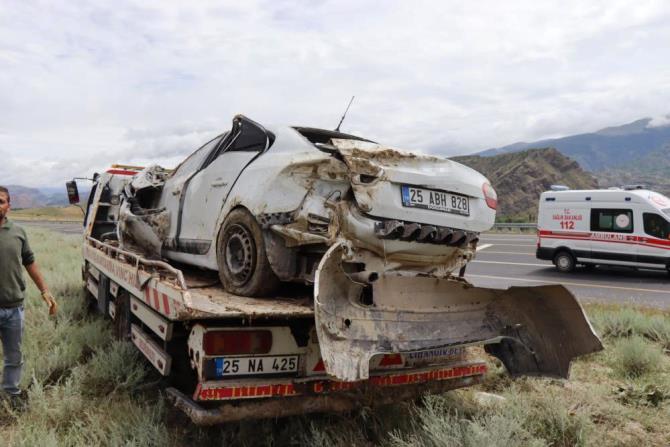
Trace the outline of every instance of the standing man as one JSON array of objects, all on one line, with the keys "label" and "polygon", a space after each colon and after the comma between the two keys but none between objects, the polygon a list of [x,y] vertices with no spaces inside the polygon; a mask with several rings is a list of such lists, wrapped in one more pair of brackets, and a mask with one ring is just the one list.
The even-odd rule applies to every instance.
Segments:
[{"label": "standing man", "polygon": [[21,346],[24,324],[24,298],[25,284],[22,272],[22,265],[26,269],[29,275],[41,293],[42,297],[49,307],[49,315],[55,315],[57,310],[56,302],[47,287],[35,261],[34,255],[29,246],[25,231],[20,227],[7,219],[7,215],[10,209],[10,195],[7,188],[0,186],[0,337],[2,342],[4,358],[4,365],[2,381],[2,387],[4,392],[13,397],[20,396],[19,386],[23,362],[22,359]]}]

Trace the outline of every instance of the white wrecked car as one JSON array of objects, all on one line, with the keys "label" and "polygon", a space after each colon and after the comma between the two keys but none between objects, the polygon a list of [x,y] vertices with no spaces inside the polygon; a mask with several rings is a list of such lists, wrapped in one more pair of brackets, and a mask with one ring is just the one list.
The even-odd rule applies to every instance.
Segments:
[{"label": "white wrecked car", "polygon": [[487,351],[501,359],[511,374],[537,374],[567,377],[571,359],[602,348],[574,297],[562,286],[521,287],[502,290],[471,287],[461,276],[464,268],[474,255],[479,233],[492,227],[498,198],[486,178],[476,171],[449,160],[392,149],[361,138],[332,131],[298,127],[264,127],[241,115],[234,117],[232,129],[202,146],[170,173],[158,167],[147,168],[127,184],[119,215],[118,235],[121,245],[132,246],[148,255],[218,271],[225,290],[243,296],[272,296],[280,282],[313,283],[315,320],[322,356],[328,372],[341,380],[353,381],[368,378],[370,358],[377,353],[407,352],[443,346],[485,344]]},{"label": "white wrecked car", "polygon": [[479,232],[491,228],[495,218],[496,194],[484,176],[453,161],[396,150],[356,137],[331,131],[310,128],[272,127],[265,128],[243,116],[234,118],[232,130],[217,137],[193,153],[169,175],[160,175],[159,168],[149,168],[132,180],[130,195],[140,206],[128,207],[122,216],[145,215],[147,209],[158,209],[170,216],[150,226],[155,230],[153,246],[161,239],[162,257],[218,271],[224,287],[232,293],[248,296],[271,295],[281,281],[314,282],[318,264],[329,247],[341,244],[352,264],[349,268],[361,280],[383,273],[394,272],[443,278],[463,267],[473,255]]}]

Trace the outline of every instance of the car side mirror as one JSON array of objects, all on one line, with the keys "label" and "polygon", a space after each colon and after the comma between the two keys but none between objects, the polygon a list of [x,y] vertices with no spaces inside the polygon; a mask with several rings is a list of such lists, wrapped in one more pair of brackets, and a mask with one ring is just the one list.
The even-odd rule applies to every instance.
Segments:
[{"label": "car side mirror", "polygon": [[79,203],[80,201],[77,184],[76,181],[73,180],[71,181],[66,182],[66,186],[68,197],[69,203],[73,205]]}]

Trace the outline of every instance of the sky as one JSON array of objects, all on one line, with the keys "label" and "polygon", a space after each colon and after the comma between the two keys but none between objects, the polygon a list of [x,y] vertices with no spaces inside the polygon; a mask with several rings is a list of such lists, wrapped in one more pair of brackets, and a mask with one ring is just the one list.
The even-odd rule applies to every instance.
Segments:
[{"label": "sky", "polygon": [[655,124],[667,122],[670,108],[670,1],[450,1],[283,0],[213,1],[131,1],[99,2],[3,0],[0,4],[0,183],[37,187],[58,186],[73,176],[89,176],[113,163],[174,165],[212,137],[228,129],[233,115],[243,113],[257,122],[335,128],[352,94],[356,97],[341,130],[398,147],[446,156],[466,154],[511,143],[588,132],[650,116]]}]

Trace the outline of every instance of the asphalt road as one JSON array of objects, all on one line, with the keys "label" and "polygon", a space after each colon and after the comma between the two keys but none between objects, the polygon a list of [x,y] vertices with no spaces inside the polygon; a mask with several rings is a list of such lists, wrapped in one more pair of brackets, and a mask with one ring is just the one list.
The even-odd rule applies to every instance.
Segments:
[{"label": "asphalt road", "polygon": [[[482,234],[476,259],[466,268],[466,279],[478,286],[496,288],[506,288],[512,286],[532,286],[546,284],[563,284],[582,302],[602,302],[627,303],[660,308],[670,309],[670,277],[664,272],[613,267],[598,267],[590,272],[579,268],[571,274],[560,274],[550,262],[535,259],[536,237],[531,234],[524,235],[496,234]],[[22,225],[37,226],[68,234],[81,234],[82,228],[78,223],[33,221],[22,221]]]},{"label": "asphalt road", "polygon": [[469,264],[466,270],[466,278],[475,285],[494,288],[506,288],[512,286],[532,286],[546,284],[563,284],[582,302],[598,302],[627,303],[653,307],[670,309],[670,276],[663,271],[641,270],[619,267],[598,267],[590,271],[580,268],[569,274],[564,274],[557,271],[551,262],[536,259],[535,252],[537,239],[534,235],[484,234],[480,240],[476,259]]}]

